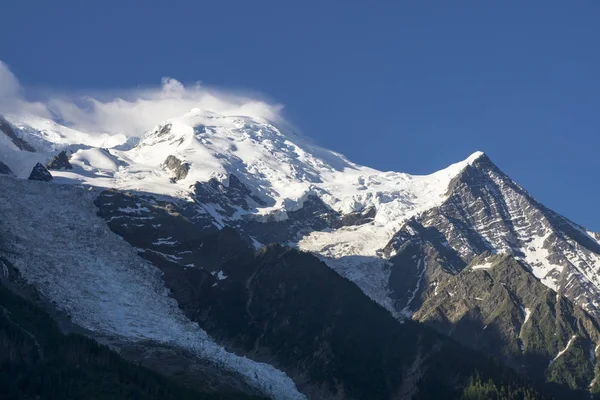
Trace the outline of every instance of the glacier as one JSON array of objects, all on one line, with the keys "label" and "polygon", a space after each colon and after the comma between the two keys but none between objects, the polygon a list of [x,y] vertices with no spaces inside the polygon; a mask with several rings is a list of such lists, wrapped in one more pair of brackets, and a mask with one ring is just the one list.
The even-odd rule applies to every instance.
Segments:
[{"label": "glacier", "polygon": [[0,254],[18,269],[23,278],[36,287],[42,295],[76,324],[98,335],[134,342],[149,340],[186,350],[202,359],[210,361],[222,368],[240,374],[247,383],[273,398],[289,400],[305,399],[287,375],[268,364],[260,363],[228,352],[216,343],[195,323],[186,318],[165,287],[158,269],[138,256],[137,251],[109,229],[105,222],[98,216],[93,202],[96,191],[78,186],[49,184],[45,182],[31,182],[0,176]]}]

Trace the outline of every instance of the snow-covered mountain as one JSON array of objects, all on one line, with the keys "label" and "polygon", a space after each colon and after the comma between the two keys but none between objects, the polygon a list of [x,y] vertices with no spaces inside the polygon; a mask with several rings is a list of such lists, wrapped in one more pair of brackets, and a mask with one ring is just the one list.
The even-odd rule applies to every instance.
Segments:
[{"label": "snow-covered mountain", "polygon": [[[121,135],[97,137],[70,129],[51,121],[34,120],[13,124],[13,131],[32,145],[39,154],[34,159],[41,162],[50,158],[59,151],[66,150],[72,153],[73,171],[55,172],[56,181],[69,183],[73,180],[99,187],[114,187],[157,194],[185,197],[193,184],[215,178],[227,185],[228,175],[233,174],[265,203],[256,206],[252,214],[285,217],[285,212],[297,210],[311,194],[318,196],[331,208],[342,213],[356,212],[372,206],[378,209],[377,222],[383,225],[411,213],[427,209],[441,201],[450,180],[464,167],[478,157],[480,153],[473,154],[469,159],[430,176],[413,176],[401,173],[382,172],[352,163],[343,156],[315,145],[305,138],[292,132],[284,132],[266,121],[244,117],[227,117],[195,109],[183,116],[166,121],[141,137],[128,139]],[[171,172],[163,166],[169,154],[190,165],[186,176],[173,182]],[[16,158],[25,159],[21,151],[19,156],[11,155],[20,149],[5,136],[2,156],[23,177],[29,174],[29,170],[20,171]],[[239,218],[247,213],[240,211]]]},{"label": "snow-covered mountain", "polygon": [[[158,302],[136,308],[123,287],[102,291],[79,283],[108,279],[102,268],[76,267],[77,274],[58,266],[58,258],[40,270],[20,264],[26,278],[34,283],[62,310],[87,329],[102,331],[112,326],[110,334],[124,337],[192,343],[190,328],[207,343],[206,333],[177,314],[152,278],[138,282],[120,262],[142,269],[150,262],[168,276],[173,268],[202,270],[210,276],[211,287],[219,288],[228,275],[223,266],[228,254],[202,247],[207,236],[233,228],[244,243],[260,249],[274,242],[314,254],[400,320],[415,315],[417,319],[432,321],[430,309],[447,319],[435,298],[439,286],[450,292],[449,285],[473,262],[492,255],[509,257],[511,269],[518,265],[549,289],[558,292],[591,315],[594,322],[600,314],[600,236],[547,209],[495,166],[481,151],[436,173],[422,176],[379,171],[353,163],[340,154],[324,149],[292,130],[259,118],[223,116],[195,108],[185,115],[168,120],[138,137],[80,132],[52,121],[38,118],[12,118],[0,120],[0,170],[25,180],[38,162],[51,168],[53,183],[35,183],[31,188],[12,178],[2,178],[3,189],[24,197],[32,208],[46,196],[55,196],[59,202],[80,202],[85,197],[81,210],[96,207],[113,234],[97,228],[108,240],[105,245],[115,249],[122,247],[111,261],[121,283],[137,284],[135,297]],[[253,371],[265,367],[260,362],[241,370],[251,384],[280,399],[283,386],[296,396],[294,384],[282,371],[270,370],[271,381],[253,379]],[[7,215],[24,215],[27,211],[4,206],[0,212],[16,242],[34,246],[37,238]],[[596,330],[570,328],[565,333],[586,336],[585,346],[592,346],[595,361],[598,347]],[[84,227],[70,224],[66,218],[49,220],[52,235]],[[73,250],[98,260],[105,248],[90,248],[91,239]],[[222,349],[210,354],[228,365],[246,365]],[[188,293],[177,298],[182,289],[179,277],[166,284],[179,301],[192,301]],[[164,329],[151,320],[169,315]],[[553,341],[549,349],[572,346]],[[134,253],[141,254],[147,261],[133,262]],[[3,192],[8,204],[19,199]],[[117,245],[115,232],[128,242]],[[32,253],[34,265],[45,257]],[[102,221],[95,216],[88,221],[96,226]],[[91,189],[84,197],[80,184]],[[143,314],[149,306],[157,315]]]},{"label": "snow-covered mountain", "polygon": [[[445,224],[443,234],[466,261],[485,250],[510,253],[523,259],[542,282],[551,288],[568,290],[568,295],[591,311],[598,305],[600,261],[600,235],[590,232],[545,208],[493,165],[483,153],[476,152],[463,161],[430,175],[418,176],[395,172],[382,172],[353,163],[340,154],[321,148],[300,135],[279,129],[265,120],[242,117],[227,117],[194,108],[186,115],[166,121],[139,138],[127,138],[122,135],[95,135],[76,131],[52,121],[36,118],[2,124],[0,159],[19,177],[27,178],[36,162],[47,163],[62,150],[68,151],[73,169],[52,171],[56,183],[81,183],[96,187],[113,188],[189,200],[193,198],[194,184],[216,181],[226,188],[232,175],[248,190],[247,205],[225,210],[214,204],[201,204],[202,209],[212,216],[216,226],[235,225],[244,220],[286,220],[289,213],[301,209],[309,197],[319,198],[327,208],[343,216],[368,212],[373,214],[368,223],[304,232],[298,237],[281,238],[300,248],[321,255],[334,268],[357,283],[371,296],[385,304],[387,295],[386,260],[381,251],[409,219],[418,216],[429,221],[424,224]],[[458,220],[479,236],[475,243],[451,222]],[[428,216],[450,208],[454,216]],[[10,138],[17,137],[29,147],[21,147]],[[167,163],[169,156],[176,165]]]},{"label": "snow-covered mountain", "polygon": [[[386,261],[377,255],[408,218],[442,203],[449,183],[463,169],[483,154],[478,152],[463,161],[430,175],[418,176],[394,172],[383,172],[355,164],[339,154],[319,147],[300,135],[282,131],[267,121],[245,117],[227,117],[196,109],[183,116],[166,121],[139,138],[126,138],[122,135],[97,137],[70,129],[54,122],[37,119],[14,122],[12,126],[17,135],[33,145],[37,152],[26,154],[6,139],[0,157],[19,177],[26,178],[35,162],[46,163],[60,151],[71,153],[70,162],[74,169],[52,171],[56,183],[80,183],[98,187],[115,188],[191,200],[195,183],[215,180],[227,188],[230,176],[234,176],[252,193],[247,206],[236,205],[226,212],[205,201],[201,208],[213,217],[216,227],[235,224],[240,220],[287,220],[289,212],[299,211],[310,196],[320,199],[326,207],[342,215],[373,213],[370,223],[333,230],[320,229],[303,235],[278,239],[323,256],[339,272],[355,281],[370,296],[394,311],[387,298]],[[183,174],[166,161],[169,157],[184,168]]]}]

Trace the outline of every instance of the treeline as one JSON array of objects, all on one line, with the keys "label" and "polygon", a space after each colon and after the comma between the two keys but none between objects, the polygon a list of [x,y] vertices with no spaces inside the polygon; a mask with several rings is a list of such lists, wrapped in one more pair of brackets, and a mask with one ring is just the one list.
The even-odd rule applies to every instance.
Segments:
[{"label": "treeline", "polygon": [[544,398],[541,395],[533,389],[518,385],[513,385],[511,384],[498,386],[491,379],[484,382],[477,373],[470,380],[468,386],[464,389],[461,400],[540,400]]}]

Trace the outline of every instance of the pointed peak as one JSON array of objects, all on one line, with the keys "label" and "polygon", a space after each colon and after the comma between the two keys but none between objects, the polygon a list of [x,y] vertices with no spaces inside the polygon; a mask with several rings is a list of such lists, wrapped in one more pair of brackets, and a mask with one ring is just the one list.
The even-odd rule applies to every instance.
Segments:
[{"label": "pointed peak", "polygon": [[[498,168],[493,162],[487,155],[485,152],[477,151],[472,154],[465,160],[462,163],[468,167],[472,167],[478,169],[490,169],[494,170],[499,173],[502,173]],[[470,168],[465,168],[466,171]]]},{"label": "pointed peak", "polygon": [[465,183],[468,185],[474,184],[479,185],[482,179],[487,179],[486,177],[491,173],[501,176],[507,179],[509,179],[490,159],[484,152],[478,151],[469,156],[468,158],[460,163],[463,167],[457,175],[452,180],[448,186],[447,195],[453,192],[456,187],[461,183]]},{"label": "pointed peak", "polygon": [[28,179],[31,180],[41,181],[45,181],[48,182],[53,180],[53,176],[51,174],[46,168],[44,165],[38,162],[34,167]]},{"label": "pointed peak", "polygon": [[470,165],[471,165],[476,161],[480,159],[487,158],[487,156],[484,152],[480,151],[477,151],[473,153],[464,161],[467,163]]}]

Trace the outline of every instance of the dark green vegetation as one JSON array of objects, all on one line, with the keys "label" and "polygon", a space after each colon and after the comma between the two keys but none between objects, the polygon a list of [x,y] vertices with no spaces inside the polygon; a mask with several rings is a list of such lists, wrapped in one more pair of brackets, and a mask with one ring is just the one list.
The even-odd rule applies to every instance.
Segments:
[{"label": "dark green vegetation", "polygon": [[468,386],[464,389],[461,400],[512,400],[516,399],[529,400],[534,400],[539,399],[538,395],[533,391],[517,386],[512,385],[504,386],[497,386],[492,379],[485,382],[482,381],[478,374],[470,379]]},{"label": "dark green vegetation", "polygon": [[13,293],[0,283],[0,399],[133,399],[178,399],[241,399],[250,397],[234,395],[203,394],[178,386],[157,373],[124,360],[116,353],[92,340],[77,334],[63,334],[48,314],[40,308]]},{"label": "dark green vegetation", "polygon": [[[163,279],[181,308],[229,350],[272,365],[286,372],[309,399],[458,399],[465,395],[486,395],[470,379],[476,375],[502,392],[503,386],[508,399],[542,398],[525,379],[492,359],[465,348],[456,342],[419,323],[408,321],[402,323],[365,295],[356,285],[339,275],[314,256],[279,245],[269,245],[256,252],[231,227],[220,230],[192,223],[177,206],[112,191],[100,196],[96,203],[112,229],[136,247],[149,249],[160,238],[169,237],[178,244],[160,250],[181,257],[181,262],[175,262],[152,250],[140,253],[163,271]],[[137,217],[119,213],[119,208],[145,207],[152,218],[152,229],[131,223]],[[193,269],[184,265],[189,263],[194,264]]]}]

